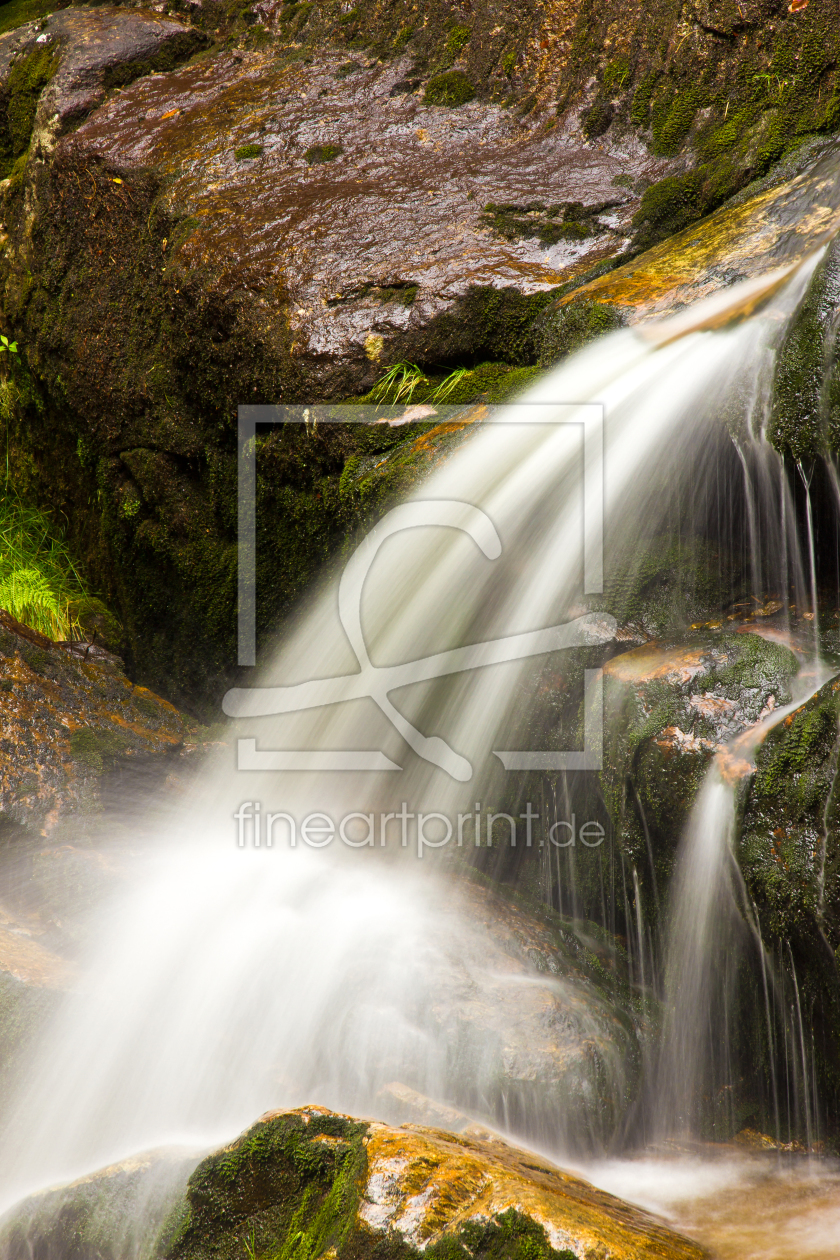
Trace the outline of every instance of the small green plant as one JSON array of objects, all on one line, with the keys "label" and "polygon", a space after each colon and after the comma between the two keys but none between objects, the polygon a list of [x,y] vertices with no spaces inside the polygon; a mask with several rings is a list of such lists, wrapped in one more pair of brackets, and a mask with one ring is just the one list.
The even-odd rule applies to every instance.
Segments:
[{"label": "small green plant", "polygon": [[240,147],[235,150],[235,157],[237,161],[243,161],[253,159],[261,156],[263,150],[262,146],[254,143],[250,143]]},{"label": "small green plant", "polygon": [[445,401],[465,378],[470,375],[470,370],[462,366],[450,373],[436,388],[432,394],[431,399],[434,402],[441,403]]},{"label": "small green plant", "polygon": [[463,25],[454,25],[451,29],[446,41],[446,51],[449,56],[454,59],[461,51],[469,41],[471,34],[470,28]]},{"label": "small green plant", "polygon": [[416,365],[405,362],[399,362],[391,367],[376,384],[370,392],[370,397],[381,402],[399,403],[403,401],[410,402],[415,391],[421,384],[428,384],[428,380],[420,368]]},{"label": "small green plant", "polygon": [[328,143],[330,144],[317,145],[310,147],[304,154],[304,158],[309,165],[317,165],[327,163],[333,160],[339,156],[343,150],[340,144]]},{"label": "small green plant", "polygon": [[6,336],[0,334],[0,353],[8,353],[17,355],[19,353],[17,342],[10,342]]},{"label": "small green plant", "polygon": [[53,639],[68,639],[79,633],[78,622],[74,609],[90,599],[77,571],[60,530],[45,513],[21,500],[8,486],[0,491],[0,606],[22,623]]},{"label": "small green plant", "polygon": [[451,107],[458,107],[472,100],[475,96],[475,88],[464,73],[460,71],[449,71],[434,76],[428,80],[424,96],[424,104]]}]

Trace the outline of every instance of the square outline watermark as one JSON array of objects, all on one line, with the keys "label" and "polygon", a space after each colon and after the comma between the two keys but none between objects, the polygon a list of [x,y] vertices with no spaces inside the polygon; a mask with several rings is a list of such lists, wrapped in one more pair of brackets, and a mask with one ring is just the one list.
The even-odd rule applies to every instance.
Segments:
[{"label": "square outline watermark", "polygon": [[[371,555],[353,584],[357,604],[348,626],[340,606],[340,618],[362,669],[358,680],[389,673],[390,688],[377,679],[376,688],[359,690],[377,701],[388,719],[418,754],[464,782],[472,776],[472,766],[438,738],[426,739],[391,705],[387,692],[418,678],[410,675],[433,660],[443,672],[418,675],[428,678],[592,642],[579,627],[586,617],[559,627],[440,654],[387,671],[377,670],[368,659],[358,618],[362,583],[382,537],[417,524],[454,525],[469,532],[491,559],[501,552],[501,542],[484,510],[466,504],[414,498],[391,512],[372,529],[346,566],[341,585],[363,551]],[[314,432],[318,424],[428,424],[433,414],[436,425],[451,424],[467,414],[469,406],[439,405],[425,415],[411,416],[412,406],[316,404],[302,405],[243,404],[238,409],[238,665],[253,668],[256,657],[256,425],[296,424]],[[598,403],[520,403],[487,406],[487,415],[471,424],[580,426],[583,430],[583,484],[584,594],[603,593],[604,473],[604,406]],[[573,752],[493,750],[507,771],[601,769],[603,754],[603,680],[600,670],[585,670],[585,750]],[[401,770],[400,766],[378,751],[259,751],[255,739],[239,739],[238,768],[244,770]],[[353,697],[326,693],[320,684],[341,682],[343,678],[284,688],[236,688],[226,694],[224,707],[229,716],[258,716],[315,707]],[[456,507],[483,517],[495,537],[498,551],[485,550],[480,520],[467,525],[449,518],[446,509]],[[517,419],[506,419],[504,412],[518,411]],[[567,419],[557,414],[562,407],[572,413]],[[256,692],[263,696],[262,702],[250,700]],[[500,645],[512,655],[498,655]],[[372,535],[381,535],[371,549]],[[384,535],[380,526],[391,521]]]}]

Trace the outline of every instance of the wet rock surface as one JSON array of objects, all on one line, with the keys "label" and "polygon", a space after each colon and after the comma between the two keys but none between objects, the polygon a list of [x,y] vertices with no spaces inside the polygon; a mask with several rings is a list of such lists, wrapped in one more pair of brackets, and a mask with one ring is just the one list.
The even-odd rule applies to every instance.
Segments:
[{"label": "wet rock surface", "polygon": [[[621,175],[653,177],[663,165],[636,146],[614,151],[575,143],[565,131],[476,102],[451,109],[427,105],[418,91],[398,91],[411,62],[406,57],[383,65],[360,56],[349,64],[338,54],[284,64],[265,52],[232,53],[136,84],[97,112],[63,147],[73,165],[97,160],[129,180],[133,171],[153,167],[167,184],[162,208],[185,223],[161,261],[176,272],[207,269],[212,291],[223,297],[240,291],[259,308],[262,324],[290,328],[290,357],[312,397],[375,380],[376,364],[409,355],[428,358],[429,323],[474,287],[513,288],[525,295],[546,291],[626,247],[638,199],[629,187],[613,183]],[[447,328],[449,358],[460,350],[458,334],[480,340],[483,330]]]},{"label": "wet rock surface", "polygon": [[[750,189],[708,218],[648,250],[637,259],[578,288],[573,295],[560,299],[560,309],[567,302],[591,301],[620,307],[630,323],[673,312],[690,303],[717,294],[736,283],[791,269],[828,242],[840,225],[840,209],[836,173],[840,159],[835,141],[815,146],[804,169],[794,170],[787,179],[776,177],[750,195]],[[755,299],[745,310],[756,307]]]},{"label": "wet rock surface", "polygon": [[0,611],[0,712],[2,716],[2,741],[0,745],[0,818],[46,836],[69,816],[94,812],[101,803],[103,776],[132,764],[158,765],[164,775],[166,764],[184,743],[185,722],[174,707],[145,688],[133,686],[124,675],[120,660],[101,650],[85,659],[84,649],[53,643]]},{"label": "wet rock surface", "polygon": [[35,131],[42,150],[104,102],[110,90],[127,85],[133,78],[172,66],[208,43],[204,35],[190,26],[163,18],[155,12],[70,9],[60,10],[46,19],[0,36],[0,80],[10,98],[11,112],[7,106],[8,145],[14,150],[7,161],[19,158],[27,149],[30,137],[25,130],[26,121]]},{"label": "wet rock surface", "polygon": [[421,1252],[434,1257],[531,1256],[543,1260],[701,1260],[702,1250],[642,1212],[481,1129],[457,1135],[415,1126],[392,1127],[308,1107],[294,1111],[269,1113],[234,1142],[208,1156],[192,1172],[184,1194],[183,1179],[190,1166],[175,1155],[154,1154],[114,1166],[74,1184],[27,1200],[5,1217],[0,1234],[3,1255],[13,1260],[34,1250],[51,1260],[73,1248],[106,1247],[113,1257],[157,1255],[173,1260],[212,1256],[221,1260],[241,1254],[244,1238],[256,1255],[280,1253],[292,1240],[310,1255],[411,1257]]},{"label": "wet rock surface", "polygon": [[[737,633],[726,633],[721,629],[696,633],[679,641],[652,641],[613,658],[604,668],[606,749],[602,780],[606,801],[622,848],[643,879],[665,888],[671,875],[676,847],[687,817],[713,756],[726,748],[736,735],[790,700],[790,685],[802,661],[781,632],[769,639],[755,630],[755,623],[742,625]],[[727,762],[733,775],[750,774],[751,764],[732,753]]]}]

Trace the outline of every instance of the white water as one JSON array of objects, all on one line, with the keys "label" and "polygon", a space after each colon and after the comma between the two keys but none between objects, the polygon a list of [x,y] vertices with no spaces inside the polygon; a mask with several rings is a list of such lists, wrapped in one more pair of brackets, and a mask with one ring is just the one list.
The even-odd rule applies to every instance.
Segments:
[{"label": "white water", "polygon": [[694,1151],[664,1150],[636,1159],[608,1161],[587,1165],[580,1171],[598,1186],[665,1218],[672,1226],[706,1246],[720,1260],[836,1260],[840,1235],[840,1165],[835,1161],[813,1161],[701,1147]]},{"label": "white water", "polygon": [[[735,990],[739,965],[751,927],[756,939],[749,942],[760,956],[766,987],[769,962],[748,905],[747,896],[734,851],[738,787],[765,736],[815,693],[833,673],[816,659],[809,670],[793,680],[794,699],[737,736],[724,751],[715,757],[693,806],[678,851],[667,934],[665,992],[666,1025],[656,1079],[655,1127],[660,1135],[691,1134],[704,1103],[730,1081],[728,1013],[734,1008],[730,996]],[[807,1125],[809,1145],[812,1136],[810,1118]],[[807,1112],[810,1105],[806,1090],[804,1104]]]},{"label": "white water", "polygon": [[[230,747],[207,767],[190,802],[158,841],[146,874],[104,911],[80,975],[27,1077],[0,1143],[2,1202],[138,1149],[170,1142],[203,1145],[229,1137],[269,1108],[315,1101],[359,1113],[381,1113],[381,1088],[395,1079],[448,1103],[496,1107],[480,1034],[469,1040],[462,1062],[452,1052],[453,1024],[438,1012],[443,1000],[466,1003],[498,986],[492,932],[445,900],[447,854],[437,865],[402,852],[392,829],[388,847],[289,850],[279,826],[274,849],[237,848],[234,812],[247,799],[300,818],[316,809],[337,820],[354,811],[434,810],[451,817],[492,799],[499,772],[493,751],[515,732],[527,666],[515,662],[408,688],[391,698],[420,732],[442,738],[475,769],[465,786],[411,752],[372,700],[360,699],[299,715],[247,720],[237,733],[257,740],[259,749],[379,749],[404,769],[400,774],[238,774]],[[605,406],[607,547],[625,543],[639,518],[656,533],[663,488],[688,458],[700,463],[721,437],[716,414],[732,384],[757,375],[780,322],[755,318],[725,332],[692,332],[659,348],[621,332],[550,373],[505,417],[513,423],[484,426],[425,486],[420,497],[478,505],[498,532],[503,552],[497,561],[481,556],[471,538],[459,531],[418,527],[384,544],[365,587],[362,619],[368,651],[377,665],[400,664],[434,652],[554,625],[581,611],[583,561],[580,430],[533,423],[532,403],[600,402]],[[352,672],[358,667],[338,622],[335,589],[322,592],[260,682],[277,686]],[[559,1107],[548,1119],[558,1151],[568,1142]],[[792,310],[807,276],[801,274],[778,309]]]}]

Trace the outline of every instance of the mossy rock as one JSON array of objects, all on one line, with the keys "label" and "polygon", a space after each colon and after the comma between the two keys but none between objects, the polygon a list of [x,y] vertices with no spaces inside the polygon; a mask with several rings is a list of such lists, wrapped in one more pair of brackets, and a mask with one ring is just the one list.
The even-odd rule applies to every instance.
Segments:
[{"label": "mossy rock", "polygon": [[701,184],[699,176],[694,171],[687,174],[667,177],[652,185],[643,193],[640,207],[633,218],[633,224],[636,229],[634,244],[637,249],[644,249],[667,237],[675,234],[697,219],[701,217],[707,207],[701,198]]},{"label": "mossy rock", "polygon": [[[639,1212],[525,1151],[501,1143],[414,1126],[400,1129],[335,1114],[317,1106],[266,1115],[236,1140],[201,1161],[183,1185],[191,1161],[163,1151],[129,1160],[74,1183],[25,1200],[4,1218],[0,1242],[9,1258],[130,1255],[139,1260],[239,1260],[243,1257],[333,1257],[342,1260],[494,1260],[573,1260],[580,1255],[655,1255],[663,1260],[702,1260],[700,1248]],[[570,1244],[553,1247],[548,1232]]]},{"label": "mossy rock", "polygon": [[743,820],[737,847],[738,860],[759,925],[762,939],[786,990],[791,1011],[800,1010],[813,1032],[813,1073],[822,1111],[832,1132],[840,1129],[840,1067],[835,1049],[840,1041],[840,804],[837,789],[840,760],[840,684],[835,678],[769,733],[757,754],[757,769],[743,801]]},{"label": "mossy rock", "polygon": [[304,155],[306,162],[310,165],[321,165],[332,161],[339,157],[343,150],[341,144],[330,143],[313,146],[307,149]]},{"label": "mossy rock", "polygon": [[840,949],[840,823],[836,790],[836,781],[840,743],[837,724],[840,717],[840,683],[832,680],[804,705],[768,734],[757,755],[757,770],[744,805],[744,825],[740,845],[741,864],[762,913],[762,919],[772,939],[785,939],[811,932],[815,923],[822,924],[836,949]]},{"label": "mossy rock", "polygon": [[458,107],[474,99],[476,94],[474,86],[462,71],[449,71],[432,77],[427,83],[424,95],[424,104],[433,106]]},{"label": "mossy rock", "polygon": [[840,452],[840,335],[837,328],[836,313],[840,297],[840,246],[836,239],[831,244],[786,332],[776,357],[768,438],[779,452],[801,462]]},{"label": "mossy rock", "polygon": [[650,643],[614,658],[605,668],[605,750],[601,781],[618,842],[628,859],[633,862],[646,893],[645,903],[649,914],[656,904],[656,891],[669,885],[679,838],[715,752],[741,730],[790,699],[791,681],[799,667],[791,649],[752,633],[725,634],[705,631]]},{"label": "mossy rock", "polygon": [[613,305],[590,300],[573,301],[550,308],[534,324],[534,339],[541,367],[549,367],[579,350],[592,341],[624,326],[626,319],[621,309]]},{"label": "mossy rock", "polygon": [[54,75],[59,66],[59,54],[54,46],[47,44],[40,47],[36,46],[17,58],[8,74],[0,101],[0,179],[12,175],[15,164],[28,149],[32,133],[37,105],[42,90]]}]

